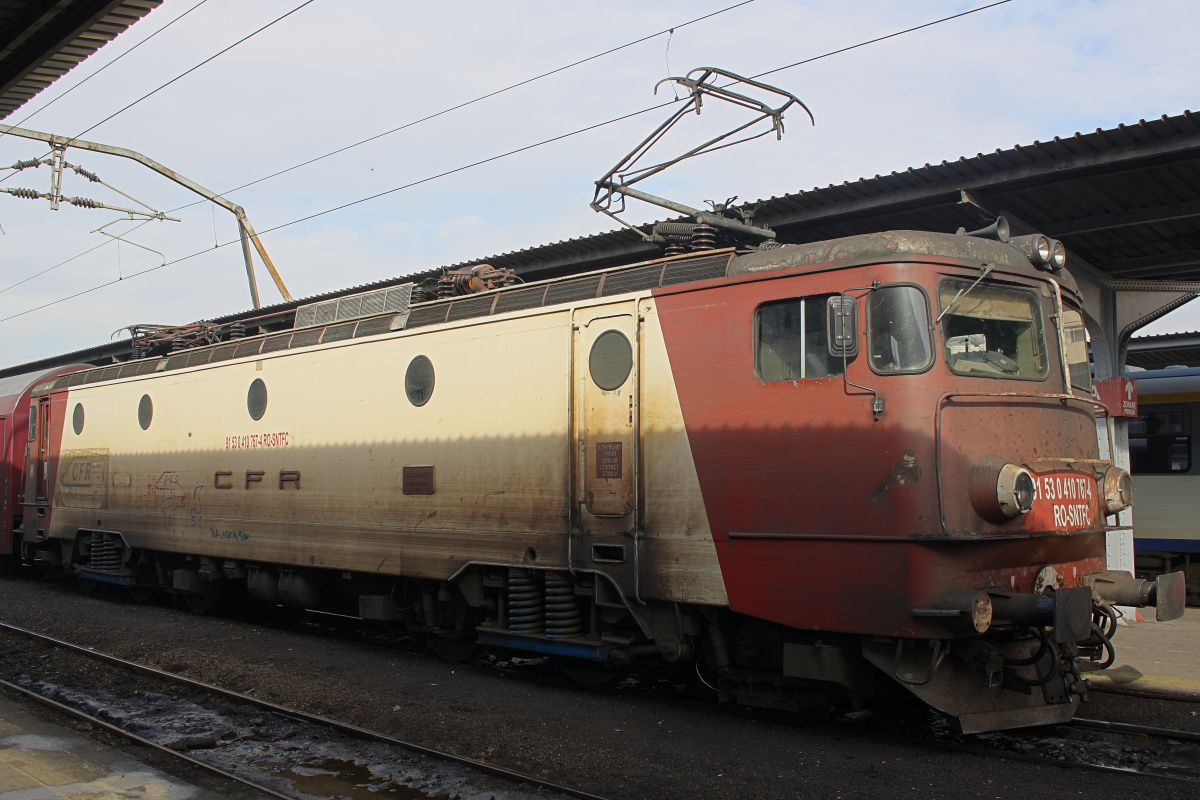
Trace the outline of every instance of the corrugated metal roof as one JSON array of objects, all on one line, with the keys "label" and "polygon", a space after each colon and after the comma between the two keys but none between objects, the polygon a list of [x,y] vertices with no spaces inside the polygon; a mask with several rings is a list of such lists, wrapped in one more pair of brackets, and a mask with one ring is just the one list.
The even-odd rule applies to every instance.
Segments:
[{"label": "corrugated metal roof", "polygon": [[[991,211],[1007,213],[1013,221],[1063,240],[1072,255],[1118,278],[1200,280],[1200,120],[1188,110],[1178,115],[1071,136],[958,159],[793,193],[745,204],[745,208],[760,206],[754,222],[776,229],[782,243],[801,243],[888,230],[954,231],[960,226],[975,227],[985,223],[983,212],[961,201],[965,189]],[[512,269],[529,280],[595,269],[656,255],[661,251],[628,230],[621,229],[498,254],[271,307],[275,310],[402,282],[436,278],[443,270],[484,263]],[[223,320],[251,314],[246,311]]]},{"label": "corrugated metal roof", "polygon": [[161,4],[162,0],[60,0],[54,3],[42,0],[0,0],[0,119],[4,119],[60,77]]},{"label": "corrugated metal roof", "polygon": [[1191,367],[1200,366],[1200,332],[1181,332],[1179,333],[1134,337],[1130,340],[1126,363],[1148,369],[1161,369],[1165,367],[1178,365]]},{"label": "corrugated metal roof", "polygon": [[[754,222],[773,228],[783,243],[802,243],[889,230],[949,231],[986,225],[985,213],[1006,213],[1017,231],[1038,230],[1061,239],[1069,248],[1069,264],[1083,261],[1115,277],[1145,280],[1200,280],[1200,120],[1188,110],[1181,114],[1000,150],[779,196],[746,205],[759,207]],[[579,273],[657,256],[661,249],[624,229],[517,250],[451,265],[447,269],[484,263],[511,268],[528,281]],[[289,313],[299,305],[440,275],[442,268],[338,290],[254,311],[244,311],[213,320],[220,323]],[[60,359],[105,361],[118,352],[119,345],[104,345],[64,356]],[[975,204],[963,202],[965,190]]]}]

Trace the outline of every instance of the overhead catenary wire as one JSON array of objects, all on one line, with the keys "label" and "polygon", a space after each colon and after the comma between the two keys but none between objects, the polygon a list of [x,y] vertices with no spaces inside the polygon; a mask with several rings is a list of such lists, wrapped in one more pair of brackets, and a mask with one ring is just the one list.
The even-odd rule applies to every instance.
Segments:
[{"label": "overhead catenary wire", "polygon": [[[260,236],[387,196],[416,186],[597,129],[672,105],[676,101],[672,100],[652,106],[480,160],[384,191],[292,220],[260,231]],[[1012,0],[999,0],[995,2],[847,47],[840,48],[759,74],[755,78],[786,70],[908,33],[925,29],[1012,2]],[[0,319],[0,324],[71,300],[118,283],[111,280],[92,287]],[[142,270],[124,278],[125,281],[187,261],[212,250],[206,249]],[[241,242],[236,239],[220,244],[221,248]]]},{"label": "overhead catenary wire", "polygon": [[[551,76],[655,38],[683,27],[689,26],[752,3],[757,0],[742,0],[737,3],[606,50],[501,88],[358,141],[261,177],[220,193],[226,195],[253,186],[401,131]],[[0,289],[0,294],[24,284],[111,243],[111,241],[105,241],[85,251],[27,277],[15,283]],[[168,210],[169,215],[208,201],[199,200]],[[146,224],[148,220],[139,223],[128,230],[123,235],[131,233]],[[221,246],[214,242],[214,248]]]}]

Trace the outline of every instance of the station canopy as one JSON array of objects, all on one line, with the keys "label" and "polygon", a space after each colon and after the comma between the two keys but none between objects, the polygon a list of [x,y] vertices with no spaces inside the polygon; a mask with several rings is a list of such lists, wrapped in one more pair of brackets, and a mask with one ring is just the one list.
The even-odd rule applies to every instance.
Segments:
[{"label": "station canopy", "polygon": [[0,120],[5,119],[52,83],[158,6],[163,0],[0,0]]}]

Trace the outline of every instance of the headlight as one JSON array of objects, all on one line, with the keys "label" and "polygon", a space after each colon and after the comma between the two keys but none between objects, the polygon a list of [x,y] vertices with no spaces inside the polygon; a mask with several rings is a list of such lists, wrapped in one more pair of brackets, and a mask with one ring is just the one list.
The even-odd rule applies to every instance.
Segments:
[{"label": "headlight", "polygon": [[1054,242],[1042,234],[1032,234],[1010,238],[1009,243],[1017,247],[1034,265],[1040,269],[1046,270],[1052,267],[1053,250]]},{"label": "headlight", "polygon": [[1065,247],[1059,240],[1052,240],[1050,251],[1049,262],[1054,269],[1059,270],[1065,266],[1066,260],[1066,252]]},{"label": "headlight", "polygon": [[1011,519],[1031,511],[1036,495],[1036,489],[1032,475],[1026,468],[1011,464],[1005,464],[1000,470],[996,485],[997,502],[1004,516]]},{"label": "headlight", "polygon": [[1102,481],[1102,489],[1107,513],[1112,514],[1124,510],[1132,504],[1133,496],[1133,486],[1130,474],[1125,470],[1116,466],[1109,466],[1105,471]]},{"label": "headlight", "polygon": [[1005,523],[1030,511],[1036,499],[1037,489],[1034,477],[1027,468],[1011,463],[998,456],[986,456],[972,466],[968,479],[968,490],[971,504],[981,517],[995,523]]}]

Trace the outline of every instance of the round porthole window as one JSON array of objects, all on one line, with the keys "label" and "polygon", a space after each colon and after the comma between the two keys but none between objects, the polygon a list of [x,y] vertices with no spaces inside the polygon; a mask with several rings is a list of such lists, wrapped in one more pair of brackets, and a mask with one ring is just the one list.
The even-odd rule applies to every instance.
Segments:
[{"label": "round porthole window", "polygon": [[626,382],[631,371],[633,362],[631,345],[628,339],[618,330],[608,330],[600,335],[592,345],[589,358],[589,370],[593,380],[600,389],[607,391],[617,390]]},{"label": "round porthole window", "polygon": [[75,434],[80,435],[84,427],[85,417],[84,409],[81,403],[77,403],[74,407],[72,417],[72,426]]},{"label": "round porthole window", "polygon": [[427,403],[433,392],[435,379],[434,370],[431,362],[425,355],[419,355],[412,360],[407,369],[405,379],[405,388],[408,399],[415,406],[422,406]]},{"label": "round porthole window", "polygon": [[264,416],[267,405],[267,392],[265,384],[262,379],[255,379],[249,387],[247,398],[247,408],[250,416],[255,420],[259,420]]},{"label": "round porthole window", "polygon": [[138,409],[138,419],[140,427],[144,430],[148,429],[151,423],[153,415],[153,406],[152,401],[148,394],[144,394],[141,398]]}]

